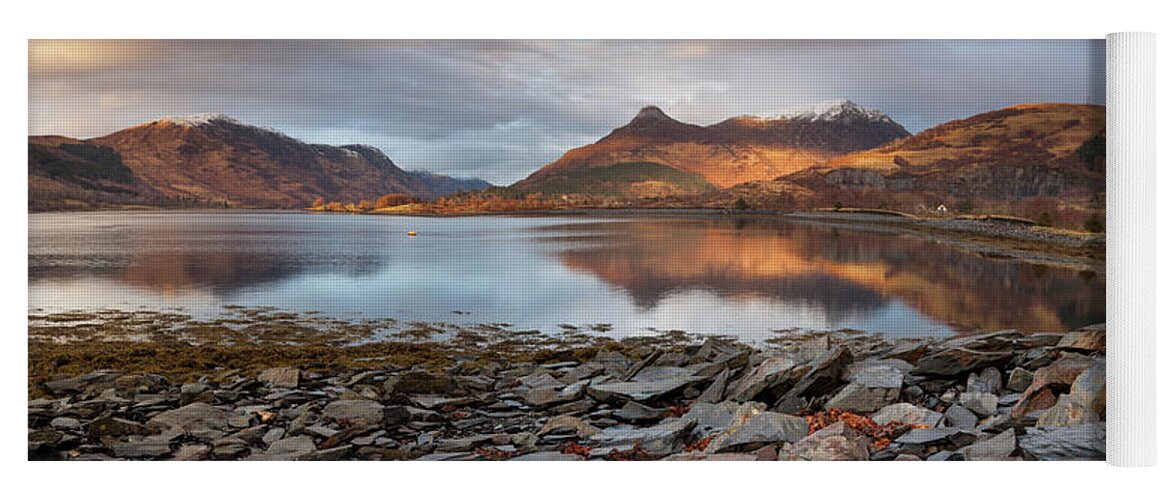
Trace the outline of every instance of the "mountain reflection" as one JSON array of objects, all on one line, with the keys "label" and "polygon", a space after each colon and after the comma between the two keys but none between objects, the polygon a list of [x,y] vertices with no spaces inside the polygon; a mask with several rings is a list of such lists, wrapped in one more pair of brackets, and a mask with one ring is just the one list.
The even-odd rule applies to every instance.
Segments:
[{"label": "mountain reflection", "polygon": [[124,226],[85,226],[85,230],[95,231],[93,235],[79,235],[62,232],[30,235],[47,241],[30,240],[30,248],[41,246],[53,250],[45,253],[34,252],[30,255],[29,280],[74,278],[84,276],[103,279],[173,297],[210,294],[219,298],[229,298],[240,290],[257,289],[305,274],[324,273],[354,277],[373,274],[384,265],[385,256],[366,251],[378,235],[305,234],[298,228],[264,228],[256,226],[241,227],[214,219],[194,219],[190,216],[169,218],[157,223],[137,223]]},{"label": "mountain reflection", "polygon": [[1105,320],[1105,275],[982,257],[925,238],[846,230],[761,219],[671,218],[630,219],[493,217],[450,218],[382,217],[241,211],[60,214],[34,214],[29,221],[29,307],[59,312],[93,308],[179,308],[214,318],[225,304],[316,312],[344,319],[386,317],[414,321],[512,323],[519,328],[558,332],[561,324],[612,324],[616,334],[636,334],[654,328],[759,338],[784,328],[852,328],[898,335],[948,335],[957,331],[1014,328],[1029,331],[1062,331]]},{"label": "mountain reflection", "polygon": [[605,231],[571,239],[579,244],[556,254],[568,268],[596,276],[628,292],[639,306],[650,309],[665,297],[683,290],[703,288],[727,298],[767,298],[779,301],[805,303],[822,308],[833,323],[876,309],[895,299],[932,318],[961,330],[1014,328],[1032,331],[1062,331],[1105,320],[1105,279],[1095,275],[1019,262],[984,258],[918,237],[838,230],[829,228],[759,220],[700,219],[618,222],[605,225]]}]

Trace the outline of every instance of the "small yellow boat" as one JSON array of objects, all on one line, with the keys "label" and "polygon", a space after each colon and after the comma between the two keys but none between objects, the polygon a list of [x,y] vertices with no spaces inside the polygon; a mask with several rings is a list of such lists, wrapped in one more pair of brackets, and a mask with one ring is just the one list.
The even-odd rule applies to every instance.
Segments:
[{"label": "small yellow boat", "polygon": [[408,230],[407,235],[411,237],[417,236],[417,232],[415,231],[409,231]]}]

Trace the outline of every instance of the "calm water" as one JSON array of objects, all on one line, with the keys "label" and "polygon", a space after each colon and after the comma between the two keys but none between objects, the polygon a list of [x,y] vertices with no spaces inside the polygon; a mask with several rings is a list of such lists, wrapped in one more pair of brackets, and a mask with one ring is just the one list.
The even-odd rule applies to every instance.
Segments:
[{"label": "calm water", "polygon": [[429,218],[360,216],[287,212],[231,211],[30,214],[29,267],[29,311],[56,312],[103,309],[183,310],[200,317],[219,315],[225,305],[269,306],[339,318],[382,318],[460,323],[505,322],[520,328],[557,332],[560,325],[612,324],[611,336],[645,333],[650,328],[767,339],[777,328],[855,329],[907,336],[951,335],[959,331],[1016,328],[1028,331],[1062,331],[1105,320],[1105,275],[981,257],[921,238],[849,231],[777,221],[700,218],[655,218],[507,217]]}]

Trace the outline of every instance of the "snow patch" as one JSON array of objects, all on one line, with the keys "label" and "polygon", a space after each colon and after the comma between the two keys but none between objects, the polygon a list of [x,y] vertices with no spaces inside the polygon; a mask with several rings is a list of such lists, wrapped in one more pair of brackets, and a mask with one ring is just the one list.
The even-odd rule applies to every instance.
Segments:
[{"label": "snow patch", "polygon": [[848,100],[834,100],[821,102],[798,108],[785,110],[768,118],[775,119],[782,119],[816,121],[843,121],[847,123],[857,121],[880,122],[888,122],[893,123],[892,119],[880,111],[862,106]]},{"label": "snow patch", "polygon": [[168,123],[173,125],[186,126],[198,126],[209,125],[215,122],[223,122],[235,124],[241,123],[223,114],[215,113],[201,113],[186,116],[166,117],[156,120],[156,123]]},{"label": "snow patch", "polygon": [[285,134],[279,130],[269,127],[252,125],[241,122],[221,113],[201,113],[192,115],[165,117],[150,123],[155,124],[163,123],[186,127],[197,127],[210,126],[218,124],[229,124],[237,126],[244,127],[274,135],[286,139],[298,142],[302,142]]}]

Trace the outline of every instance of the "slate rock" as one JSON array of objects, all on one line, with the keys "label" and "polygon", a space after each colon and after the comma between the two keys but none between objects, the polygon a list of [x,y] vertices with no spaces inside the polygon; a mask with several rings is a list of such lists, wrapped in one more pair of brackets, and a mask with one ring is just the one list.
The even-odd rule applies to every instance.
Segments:
[{"label": "slate rock", "polygon": [[1103,359],[1094,363],[1077,377],[1071,386],[1069,397],[1071,401],[1095,413],[1103,420],[1105,419],[1106,405],[1106,361]]},{"label": "slate rock", "polygon": [[999,394],[1003,387],[1000,370],[992,366],[983,368],[979,373],[970,371],[965,392],[972,393],[984,393]]},{"label": "slate rock", "polygon": [[663,396],[681,389],[689,384],[702,380],[702,378],[693,376],[682,376],[663,380],[616,382],[612,382],[588,386],[585,391],[596,400],[613,403],[621,403],[631,400],[642,402],[652,400]]},{"label": "slate rock", "polygon": [[870,456],[868,446],[865,439],[860,436],[843,422],[837,422],[806,437],[794,444],[791,453],[800,460],[813,461],[868,461]]},{"label": "slate rock", "polygon": [[252,460],[273,461],[286,461],[299,459],[315,451],[316,447],[312,439],[307,436],[297,436],[280,440],[272,444],[262,453],[249,456],[248,459]]},{"label": "slate rock", "polygon": [[50,425],[53,429],[68,431],[75,431],[80,430],[82,426],[81,422],[77,419],[69,417],[57,417],[50,421]]},{"label": "slate rock", "polygon": [[138,435],[151,434],[158,431],[138,422],[116,417],[102,417],[89,423],[87,429],[87,434],[90,440],[99,441],[104,437],[112,437],[116,438],[129,435]]},{"label": "slate rock", "polygon": [[1036,459],[1046,461],[1073,460],[1106,460],[1106,423],[1096,423],[1067,427],[1041,428],[1028,428],[1026,434],[1019,437],[1019,447]]},{"label": "slate rock", "polygon": [[205,444],[195,443],[182,445],[172,456],[172,460],[177,461],[200,461],[208,458],[211,451],[211,446]]},{"label": "slate rock", "polygon": [[959,404],[971,411],[976,415],[980,417],[984,417],[992,415],[996,413],[999,399],[995,394],[986,392],[966,392],[959,395]]},{"label": "slate rock", "polygon": [[1097,412],[1076,401],[1068,394],[1063,394],[1058,397],[1056,404],[1043,412],[1036,421],[1036,427],[1065,427],[1097,423],[1102,420]]},{"label": "slate rock", "polygon": [[1009,460],[1012,455],[1016,450],[1017,444],[1015,430],[1009,429],[987,439],[978,440],[974,443],[964,448],[961,452],[966,461],[1000,461]]},{"label": "slate rock", "polygon": [[724,369],[717,374],[713,380],[697,399],[698,403],[717,403],[723,400],[730,376],[730,370]]},{"label": "slate rock", "polygon": [[110,448],[115,457],[124,458],[157,458],[171,453],[170,444],[169,440],[154,438],[150,436],[145,437],[131,436],[125,441],[118,441],[111,444]]},{"label": "slate rock", "polygon": [[781,442],[794,443],[806,437],[809,429],[808,425],[804,418],[775,412],[763,411],[748,418],[742,423],[736,424],[716,436],[709,444],[706,451],[710,453],[715,453],[737,451],[749,451],[759,448],[764,445]]},{"label": "slate rock", "polygon": [[614,449],[622,450],[631,448],[637,440],[639,447],[653,456],[661,457],[674,453],[695,425],[694,421],[676,418],[666,420],[652,427],[642,428],[624,425],[608,427],[590,437],[589,441],[593,444],[594,452],[602,456]]},{"label": "slate rock", "polygon": [[411,420],[412,414],[407,407],[399,405],[392,405],[383,407],[383,415],[382,424],[386,426],[396,426],[405,424]]},{"label": "slate rock", "polygon": [[953,376],[990,366],[999,365],[1010,361],[1013,357],[1013,351],[980,351],[964,348],[950,348],[927,356],[921,359],[912,371],[913,374],[922,375]]},{"label": "slate rock", "polygon": [[530,388],[538,388],[543,387],[560,388],[566,385],[562,383],[546,371],[542,370],[521,378],[518,380],[524,385]]},{"label": "slate rock", "polygon": [[277,427],[273,427],[275,428],[270,429],[262,436],[261,441],[267,445],[270,445],[278,441],[284,437],[286,433],[285,429]]},{"label": "slate rock", "polygon": [[113,371],[96,371],[84,375],[47,381],[42,385],[51,393],[56,394],[80,392],[94,385],[110,384],[123,375],[121,372]]},{"label": "slate rock", "polygon": [[633,423],[637,423],[655,421],[662,419],[666,413],[666,409],[662,408],[653,408],[633,401],[629,401],[621,408],[614,412],[613,416],[619,420]]},{"label": "slate rock", "polygon": [[882,408],[877,412],[873,414],[871,418],[879,425],[887,425],[894,422],[898,422],[909,425],[925,425],[929,427],[936,427],[942,422],[944,415],[938,412],[925,408],[919,407],[909,403],[896,403]]},{"label": "slate rock", "polygon": [[1104,328],[1100,329],[1086,329],[1066,334],[1056,346],[1060,349],[1088,353],[1105,354],[1107,345],[1106,342],[1106,333]]},{"label": "slate rock", "polygon": [[693,421],[696,424],[692,434],[698,438],[703,438],[728,428],[732,425],[734,417],[743,405],[754,405],[760,412],[766,408],[762,403],[737,403],[733,401],[726,401],[718,404],[706,403],[693,403],[682,419]]},{"label": "slate rock", "polygon": [[541,462],[562,461],[579,461],[586,460],[580,455],[561,453],[560,451],[541,451],[513,457],[508,461],[537,461]]},{"label": "slate rock", "polygon": [[350,454],[354,449],[353,444],[347,444],[325,449],[318,449],[297,458],[297,460],[304,461],[337,461],[341,460]]},{"label": "slate rock", "polygon": [[237,458],[249,449],[248,443],[241,439],[233,436],[229,436],[214,440],[211,444],[212,448],[211,453],[216,459],[228,459]]},{"label": "slate rock", "polygon": [[854,412],[872,412],[897,401],[903,384],[903,373],[895,368],[884,366],[872,366],[864,369],[852,377],[852,381],[823,405],[828,409],[834,408]]},{"label": "slate rock", "polygon": [[942,343],[941,347],[946,349],[955,348],[962,348],[966,349],[1000,351],[1013,349],[1016,344],[1021,338],[1025,337],[1022,333],[1016,330],[1003,330],[984,334],[958,336],[950,339]]},{"label": "slate rock", "polygon": [[384,406],[376,401],[357,399],[359,400],[337,400],[330,403],[322,410],[322,415],[335,421],[362,422],[371,425],[378,425],[382,423],[384,416]]},{"label": "slate rock", "polygon": [[777,403],[776,407],[784,411],[797,411],[805,408],[808,401],[828,394],[843,385],[844,373],[847,366],[853,361],[853,357],[848,350],[840,346],[834,346],[817,357],[811,364],[810,370],[797,381],[795,385],[784,394]]},{"label": "slate rock", "polygon": [[1035,372],[1033,383],[1023,393],[1021,398],[1011,411],[1012,417],[1020,419],[1031,413],[1052,407],[1057,401],[1057,395],[1068,390],[1077,378],[1084,371],[1096,363],[1093,359],[1079,354],[1066,353],[1060,358]]},{"label": "slate rock", "polygon": [[555,386],[544,386],[531,389],[525,393],[524,398],[525,402],[530,405],[539,408],[546,408],[574,402],[582,398],[588,388],[586,387],[588,382],[582,381],[563,388]]},{"label": "slate rock", "polygon": [[188,431],[203,430],[219,430],[228,427],[228,420],[232,413],[201,402],[196,402],[176,409],[165,411],[154,416],[147,423],[148,427],[165,429],[174,427]]},{"label": "slate rock", "polygon": [[189,383],[181,385],[180,394],[180,405],[186,405],[195,402],[204,402],[209,403],[213,401],[214,397],[208,385],[200,383]]},{"label": "slate rock", "polygon": [[798,362],[793,356],[782,355],[768,358],[755,367],[736,384],[729,392],[728,399],[741,402],[753,400],[759,395],[777,384],[785,373],[797,366]]},{"label": "slate rock", "polygon": [[1017,392],[1024,392],[1033,383],[1033,373],[1025,368],[1017,367],[1010,372],[1005,388],[1010,391]]},{"label": "slate rock", "polygon": [[978,436],[975,431],[951,427],[942,427],[940,428],[916,428],[910,430],[896,438],[894,442],[907,445],[928,445],[948,443],[960,446],[972,443]]},{"label": "slate rock", "polygon": [[475,435],[459,439],[447,440],[440,441],[436,445],[436,452],[459,452],[470,451],[489,443],[493,438],[489,435]]},{"label": "slate rock", "polygon": [[580,438],[589,437],[599,432],[599,429],[585,422],[577,417],[566,415],[558,415],[550,418],[546,423],[535,435],[542,436],[550,434],[558,434],[571,433]]}]

